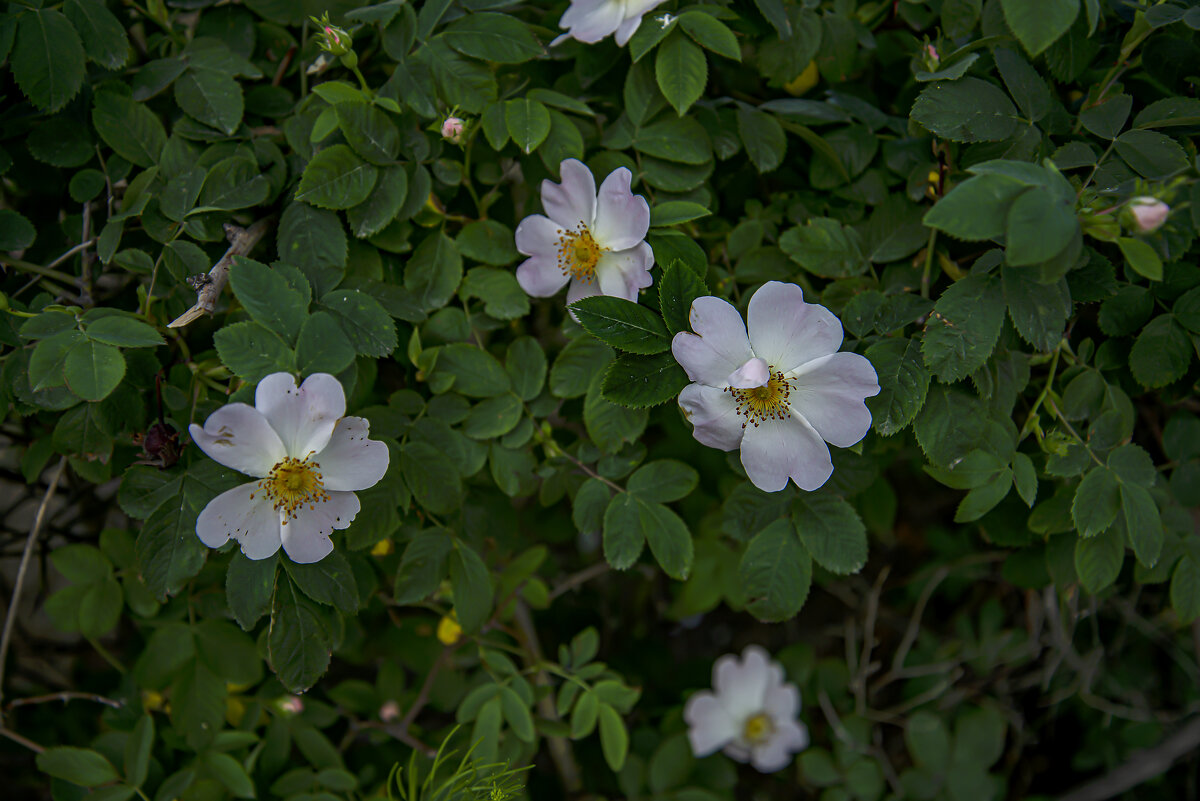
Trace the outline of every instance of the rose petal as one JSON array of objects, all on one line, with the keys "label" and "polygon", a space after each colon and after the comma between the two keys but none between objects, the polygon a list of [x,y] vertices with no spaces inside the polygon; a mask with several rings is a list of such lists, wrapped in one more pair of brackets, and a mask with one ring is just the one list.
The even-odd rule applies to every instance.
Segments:
[{"label": "rose petal", "polygon": [[749,717],[763,711],[765,693],[771,678],[771,661],[765,650],[752,644],[744,649],[741,660],[735,655],[731,654],[720,657],[713,665],[713,685],[718,699],[734,720],[740,723]]},{"label": "rose petal", "polygon": [[359,499],[351,492],[330,492],[328,500],[311,507],[302,507],[297,510],[297,517],[285,520],[281,517],[282,546],[289,557],[296,563],[312,563],[320,561],[334,549],[330,536],[334,529],[343,529],[349,526],[360,509]]},{"label": "rose petal", "polygon": [[244,403],[230,403],[213,412],[202,427],[194,423],[189,426],[189,433],[196,444],[206,454],[220,464],[246,474],[259,478],[266,476],[276,464],[287,456],[285,445],[264,415],[254,408]]},{"label": "rose petal", "polygon": [[273,506],[258,489],[256,482],[249,482],[222,493],[211,500],[197,518],[196,533],[200,540],[210,548],[222,547],[230,538],[238,541],[242,551],[249,559],[258,560],[270,557],[280,548],[281,540],[279,521]]},{"label": "rose petal", "polygon": [[570,7],[560,20],[560,28],[569,28],[571,36],[580,42],[593,44],[615,32],[622,21],[624,13],[623,3],[612,0],[573,0]]},{"label": "rose petal", "polygon": [[335,377],[326,373],[311,374],[298,388],[293,375],[281,372],[269,375],[260,382],[256,390],[255,405],[279,435],[290,456],[302,459],[324,448],[337,422],[345,414],[345,396],[343,387]]},{"label": "rose petal", "polygon": [[338,422],[326,447],[313,458],[319,466],[325,489],[333,491],[352,491],[366,489],[378,483],[386,474],[389,464],[389,452],[385,443],[368,439],[369,421],[360,417],[343,417]]},{"label": "rose petal", "polygon": [[526,293],[534,297],[550,297],[557,293],[570,280],[570,276],[562,270],[557,261],[557,257],[537,256],[526,260],[516,269],[516,277],[519,284]]},{"label": "rose petal", "polygon": [[729,452],[739,447],[745,432],[743,417],[736,413],[736,405],[731,394],[723,390],[697,383],[693,383],[684,388],[679,395],[678,402],[686,417],[693,426],[693,435],[701,444]]},{"label": "rose petal", "polygon": [[691,696],[685,705],[683,717],[689,727],[688,736],[695,757],[705,757],[723,747],[738,734],[738,725],[725,708],[711,692],[701,691]]},{"label": "rose petal", "polygon": [[748,426],[741,444],[741,461],[752,483],[761,490],[772,492],[782,490],[790,477],[802,489],[809,491],[817,489],[827,481],[833,469],[827,445],[813,427],[796,413],[783,420],[769,419],[756,426]]},{"label": "rose petal", "polygon": [[514,235],[517,250],[524,255],[531,256],[552,257],[556,262],[560,246],[559,239],[564,232],[564,228],[543,215],[536,214],[525,217],[519,224]]},{"label": "rose petal", "polygon": [[729,375],[755,355],[752,351],[741,316],[733,306],[718,297],[705,296],[696,299],[691,307],[689,318],[694,334],[683,332],[676,334],[672,342],[672,353],[691,380],[715,387],[724,388]]},{"label": "rose petal", "polygon": [[[578,230],[580,225],[591,227],[595,217],[596,191],[594,178],[591,172],[581,161],[574,159],[566,159],[560,164],[561,183],[557,184],[547,179],[542,182],[541,191],[543,206],[548,217],[560,226],[569,230]],[[599,37],[594,42],[611,32],[611,28],[608,32]],[[580,37],[573,32],[573,36],[577,39]]]},{"label": "rose petal", "polygon": [[873,418],[863,399],[878,394],[880,389],[876,372],[871,362],[861,355],[845,352],[840,352],[805,363],[795,372],[788,403],[828,442],[839,447],[849,447],[860,441],[869,430]]},{"label": "rose petal", "polygon": [[600,186],[592,232],[594,239],[599,246],[615,251],[623,251],[634,247],[643,241],[649,229],[650,211],[646,198],[631,193],[632,174],[628,168],[620,167],[609,174]]},{"label": "rose petal", "polygon": [[601,294],[597,281],[585,282],[573,278],[570,283],[566,298],[566,303],[570,305],[583,298],[596,296]]},{"label": "rose petal", "polygon": [[750,762],[759,771],[765,773],[775,772],[787,766],[792,760],[792,754],[804,749],[808,744],[807,728],[793,721],[786,721],[764,742],[752,747]]},{"label": "rose petal", "polygon": [[639,27],[642,19],[641,15],[625,18],[615,31],[614,40],[619,47],[625,46],[629,40]]},{"label": "rose petal", "polygon": [[778,682],[768,686],[764,698],[764,709],[771,717],[777,728],[785,721],[791,721],[797,717],[800,706],[800,696],[798,688],[792,684],[783,682],[782,670],[780,670]]},{"label": "rose petal", "polygon": [[756,357],[749,360],[728,376],[726,383],[731,387],[743,389],[757,388],[767,385],[771,376],[767,363],[761,359]]},{"label": "rose petal", "polygon": [[826,307],[803,302],[803,291],[798,285],[772,281],[763,285],[750,300],[747,313],[749,337],[756,355],[764,359],[775,369],[786,373],[811,360],[834,353],[841,345],[843,333],[840,321]]},{"label": "rose petal", "polygon": [[596,265],[596,279],[603,294],[636,302],[640,289],[650,286],[652,282],[650,270],[654,262],[652,249],[647,243],[641,242],[627,250],[602,253]]}]

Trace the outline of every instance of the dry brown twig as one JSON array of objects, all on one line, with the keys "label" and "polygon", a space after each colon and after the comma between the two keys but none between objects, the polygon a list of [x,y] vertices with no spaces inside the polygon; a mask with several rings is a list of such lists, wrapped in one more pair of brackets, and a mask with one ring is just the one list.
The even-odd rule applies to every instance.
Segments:
[{"label": "dry brown twig", "polygon": [[263,218],[245,229],[228,222],[225,226],[226,234],[231,246],[209,271],[204,282],[197,290],[198,294],[196,303],[188,310],[168,324],[168,328],[178,328],[188,325],[206,314],[210,314],[215,310],[216,303],[228,280],[229,269],[233,262],[234,257],[247,255],[266,234],[274,221],[270,218]]}]

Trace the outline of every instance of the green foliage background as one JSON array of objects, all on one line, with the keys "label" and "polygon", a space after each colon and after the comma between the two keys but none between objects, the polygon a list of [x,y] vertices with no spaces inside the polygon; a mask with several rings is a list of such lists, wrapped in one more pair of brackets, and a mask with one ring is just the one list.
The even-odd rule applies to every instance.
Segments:
[{"label": "green foliage background", "polygon": [[[993,799],[1056,795],[1164,740],[1200,711],[1200,419],[1200,269],[1197,265],[1200,10],[1172,0],[1146,6],[1097,0],[664,3],[647,16],[629,44],[549,44],[566,5],[483,0],[405,2],[25,0],[0,14],[0,262],[4,265],[0,344],[6,559],[32,541],[35,559],[4,676],[0,761],[9,796],[101,801],[246,798],[312,800],[382,797],[396,762],[424,777],[442,739],[481,766],[420,797],[651,798]],[[672,401],[687,380],[668,352],[693,297],[714,293],[740,305],[766,280],[794,281],[843,319],[847,344],[875,364],[881,385],[867,439],[834,455],[834,478],[817,493],[756,491],[731,456],[698,445]],[[193,535],[198,511],[240,479],[185,444],[178,462],[146,435],[160,418],[178,433],[276,371],[333,373],[391,452],[391,469],[329,558],[313,566],[209,551]],[[579,304],[576,324],[558,299],[530,300],[515,282],[513,232],[565,158],[582,158],[599,178],[624,165],[650,203],[656,280],[637,305],[602,299]],[[752,641],[768,646],[800,687],[813,744],[784,772],[762,777],[720,756],[694,760],[680,714],[686,690],[707,687],[712,659]],[[198,297],[189,276],[208,272],[240,232],[257,246],[236,258],[214,315],[170,328]],[[309,16],[324,13],[353,36],[353,60],[323,53]],[[1134,195],[1158,196],[1173,208],[1162,229],[1139,232],[1125,204]],[[1153,779],[1164,798],[1197,793],[1194,760]],[[434,635],[452,610],[465,634],[448,646]],[[490,765],[531,766],[515,792]],[[462,145],[440,138],[449,114],[468,122]],[[37,541],[29,540],[34,508],[57,492]]]}]

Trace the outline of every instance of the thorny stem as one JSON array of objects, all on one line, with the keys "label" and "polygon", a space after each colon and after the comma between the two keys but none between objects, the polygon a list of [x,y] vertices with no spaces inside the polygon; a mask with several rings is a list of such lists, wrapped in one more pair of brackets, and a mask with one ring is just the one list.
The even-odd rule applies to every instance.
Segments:
[{"label": "thorny stem", "polygon": [[1046,403],[1059,421],[1071,435],[1088,453],[1097,465],[1104,466],[1104,462],[1094,453],[1086,441],[1082,438],[1057,407],[1052,398],[1047,398]]},{"label": "thorny stem", "polygon": [[1041,405],[1046,401],[1053,385],[1064,341],[1060,342],[1053,352],[1048,374],[1044,387],[1034,403],[1028,414],[1019,439],[1023,439],[1028,433],[1036,418]]},{"label": "thorny stem", "polygon": [[932,268],[938,231],[934,228],[931,228],[926,250],[926,256],[921,281],[921,297],[929,299]]}]

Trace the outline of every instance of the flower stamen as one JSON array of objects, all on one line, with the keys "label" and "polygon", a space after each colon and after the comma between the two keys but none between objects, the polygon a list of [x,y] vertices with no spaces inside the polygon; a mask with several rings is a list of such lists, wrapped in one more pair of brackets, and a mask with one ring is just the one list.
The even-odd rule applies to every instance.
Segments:
[{"label": "flower stamen", "polygon": [[258,491],[263,491],[275,510],[284,512],[283,525],[287,525],[287,520],[296,518],[300,509],[307,505],[311,511],[320,503],[329,500],[330,496],[323,486],[323,476],[318,462],[287,457],[275,465],[266,477],[257,482],[258,489],[250,496],[252,500]]},{"label": "flower stamen", "polygon": [[760,713],[746,719],[743,728],[743,738],[752,745],[757,745],[769,740],[775,730],[774,721],[765,713]]},{"label": "flower stamen", "polygon": [[757,427],[762,423],[770,419],[785,420],[792,416],[789,401],[792,385],[782,372],[768,367],[770,377],[765,385],[746,389],[727,387],[723,391],[731,393],[735,401],[737,413],[747,419],[741,424],[744,430],[749,423]]},{"label": "flower stamen", "polygon": [[602,248],[596,243],[587,226],[581,220],[576,231],[558,230],[558,264],[563,274],[589,285],[595,278],[595,269],[601,255],[608,248]]}]

